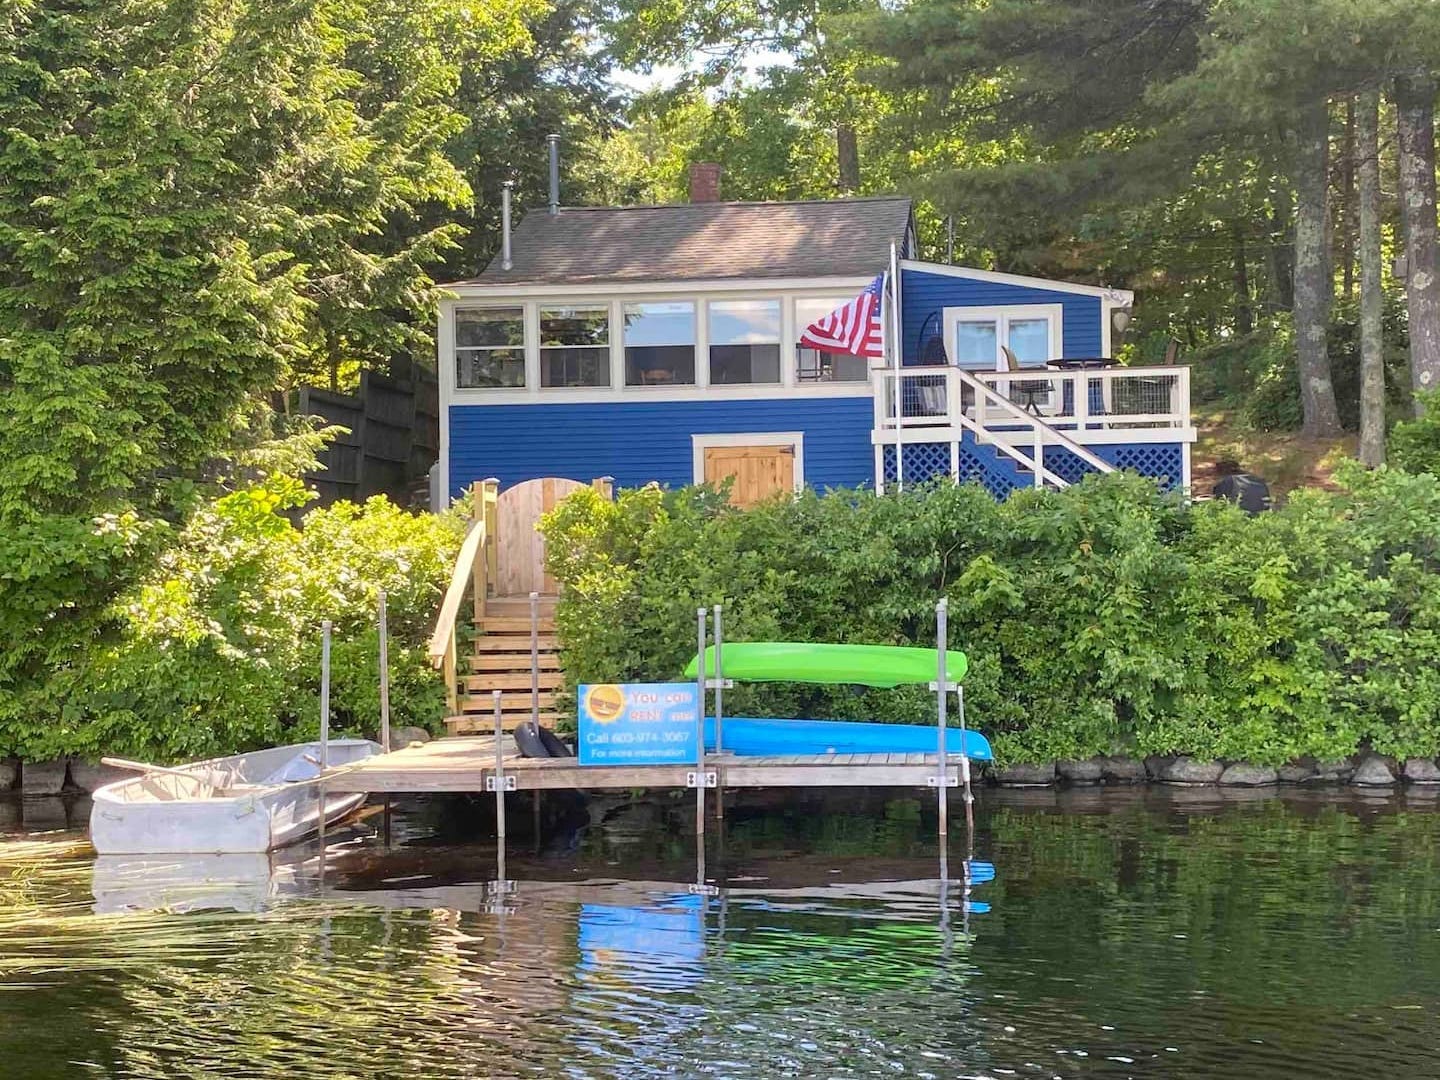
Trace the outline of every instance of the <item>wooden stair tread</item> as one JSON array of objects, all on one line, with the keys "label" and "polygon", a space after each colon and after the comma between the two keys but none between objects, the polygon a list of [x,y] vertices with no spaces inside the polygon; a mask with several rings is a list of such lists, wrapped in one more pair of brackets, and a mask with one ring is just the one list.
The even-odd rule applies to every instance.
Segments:
[{"label": "wooden stair tread", "polygon": [[[503,672],[491,672],[462,677],[461,683],[470,693],[492,691],[497,689],[529,692],[532,682],[531,672],[527,670],[512,670]],[[564,675],[557,670],[543,670],[538,673],[538,686],[541,691],[558,688],[564,685]]]},{"label": "wooden stair tread", "polygon": [[[493,694],[481,692],[461,697],[458,704],[461,712],[467,714],[489,714],[494,712]],[[529,712],[532,704],[532,695],[527,691],[516,690],[502,694],[501,705],[502,714],[512,712]],[[558,697],[556,693],[543,691],[538,695],[540,707],[542,711],[555,705]]]},{"label": "wooden stair tread", "polygon": [[[533,626],[529,617],[511,617],[486,615],[477,622],[477,626],[484,634],[520,634],[529,635]],[[555,630],[555,622],[553,618],[542,617],[536,621],[541,634],[553,634]]]},{"label": "wooden stair tread", "polygon": [[[531,641],[528,633],[524,635],[505,635],[483,634],[473,640],[476,653],[522,653],[529,656]],[[553,652],[557,649],[558,643],[556,636],[541,634],[538,640],[538,649],[542,652]]]},{"label": "wooden stair tread", "polygon": [[[469,667],[472,672],[498,672],[507,673],[523,671],[528,674],[530,666],[530,659],[528,653],[521,655],[498,653],[489,653],[467,657]],[[539,669],[543,672],[560,670],[559,655],[555,652],[541,651],[536,659]]]}]

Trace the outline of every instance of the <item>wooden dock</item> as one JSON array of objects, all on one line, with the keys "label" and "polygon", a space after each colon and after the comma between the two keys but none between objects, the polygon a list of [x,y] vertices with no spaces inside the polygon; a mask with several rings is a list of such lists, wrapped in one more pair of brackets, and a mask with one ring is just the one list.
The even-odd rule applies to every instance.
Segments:
[{"label": "wooden dock", "polygon": [[[728,754],[707,754],[704,771],[714,771],[721,788],[933,786],[937,770],[934,754],[874,753],[763,757],[740,757]],[[362,761],[332,771],[325,783],[329,791],[379,793],[485,792],[487,778],[497,774],[494,736],[447,737]],[[580,766],[575,758],[523,758],[508,737],[502,750],[504,775],[514,778],[514,790],[687,788],[697,765]],[[952,755],[946,769],[950,787],[958,783],[960,756]]]}]

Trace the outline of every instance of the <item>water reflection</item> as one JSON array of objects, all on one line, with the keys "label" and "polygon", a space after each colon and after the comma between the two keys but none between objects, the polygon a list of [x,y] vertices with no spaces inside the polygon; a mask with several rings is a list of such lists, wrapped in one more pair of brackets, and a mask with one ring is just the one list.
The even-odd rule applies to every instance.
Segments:
[{"label": "water reflection", "polygon": [[1440,836],[1433,795],[1378,800],[1308,794],[1232,800],[1216,793],[985,794],[969,862],[958,839],[944,908],[929,803],[908,795],[848,793],[843,801],[781,801],[737,810],[711,842],[703,887],[697,887],[688,803],[629,801],[543,809],[533,836],[522,829],[531,808],[516,807],[508,885],[498,884],[482,806],[418,802],[400,808],[386,846],[378,819],[314,847],[255,862],[91,860],[67,833],[0,844],[0,1075],[28,1077],[321,1076],[973,1076],[1152,1077],[1432,1075],[1440,1012]]}]

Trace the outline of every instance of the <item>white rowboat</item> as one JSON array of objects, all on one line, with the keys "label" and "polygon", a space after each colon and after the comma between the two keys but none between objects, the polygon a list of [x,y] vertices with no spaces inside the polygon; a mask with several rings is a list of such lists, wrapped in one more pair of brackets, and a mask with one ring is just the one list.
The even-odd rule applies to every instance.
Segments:
[{"label": "white rowboat", "polygon": [[[175,768],[149,768],[140,775],[104,786],[94,793],[90,825],[91,842],[99,854],[230,854],[267,852],[299,841],[355,812],[365,800],[364,794],[325,794],[322,809],[321,744],[316,742],[275,748],[199,762]],[[379,744],[361,739],[341,739],[328,742],[328,763],[332,769],[381,753]]]}]

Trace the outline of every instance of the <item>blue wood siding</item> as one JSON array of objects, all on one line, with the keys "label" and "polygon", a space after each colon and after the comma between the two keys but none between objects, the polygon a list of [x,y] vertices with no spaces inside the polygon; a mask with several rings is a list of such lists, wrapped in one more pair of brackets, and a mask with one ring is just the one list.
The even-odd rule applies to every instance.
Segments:
[{"label": "blue wood siding", "polygon": [[943,309],[947,307],[982,307],[1024,304],[1061,304],[1063,308],[1063,352],[1065,357],[1090,357],[1102,355],[1102,311],[1100,297],[960,277],[905,268],[901,274],[901,300],[904,348],[902,363],[911,364],[917,362],[922,324],[935,312],[930,330],[943,333]]},{"label": "blue wood siding", "polygon": [[874,407],[870,397],[783,399],[570,403],[495,406],[454,404],[449,411],[449,491],[453,497],[474,481],[495,475],[505,487],[536,477],[557,476],[587,481],[599,476],[611,475],[620,487],[636,487],[652,481],[675,487],[693,483],[693,434],[804,432],[803,451],[806,484],[818,488],[873,484],[874,461],[870,438]]}]

